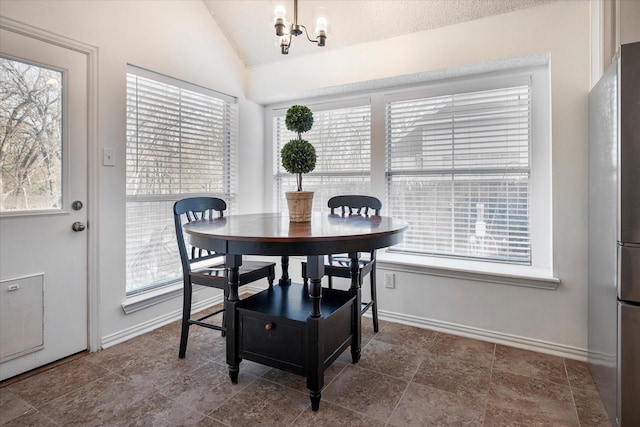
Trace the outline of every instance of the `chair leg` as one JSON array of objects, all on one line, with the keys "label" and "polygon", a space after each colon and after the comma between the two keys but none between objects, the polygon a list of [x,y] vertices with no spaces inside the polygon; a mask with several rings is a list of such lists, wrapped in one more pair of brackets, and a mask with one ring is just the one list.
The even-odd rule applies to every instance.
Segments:
[{"label": "chair leg", "polygon": [[222,337],[226,337],[226,303],[228,299],[228,295],[229,291],[228,292],[228,287],[225,287],[223,293],[224,293],[223,300],[222,322],[222,326],[221,335]]},{"label": "chair leg", "polygon": [[371,293],[371,298],[372,304],[371,306],[373,322],[374,331],[376,334],[379,330],[377,304],[376,278],[376,273],[375,264],[374,264],[370,273]]},{"label": "chair leg", "polygon": [[306,263],[302,263],[302,272],[303,284],[304,286],[308,286],[308,279],[307,272]]},{"label": "chair leg", "polygon": [[186,281],[183,290],[183,310],[181,330],[181,334],[179,350],[179,358],[183,358],[185,357],[188,338],[189,328],[189,322],[191,314],[192,294],[192,287],[191,283]]},{"label": "chair leg", "polygon": [[273,265],[270,269],[270,273],[268,279],[268,283],[270,288],[271,288],[275,279],[275,268]]}]

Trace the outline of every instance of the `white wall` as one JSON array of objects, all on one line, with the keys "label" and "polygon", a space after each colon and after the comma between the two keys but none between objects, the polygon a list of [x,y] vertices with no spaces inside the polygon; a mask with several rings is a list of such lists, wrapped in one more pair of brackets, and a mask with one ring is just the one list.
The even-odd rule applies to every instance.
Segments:
[{"label": "white wall", "polygon": [[[363,44],[350,48],[297,57],[292,53],[286,62],[249,68],[248,98],[264,103],[282,101],[282,95],[308,97],[317,94],[348,90],[350,85],[360,89],[364,80],[388,79],[395,76],[468,65],[545,52],[551,55],[552,112],[553,213],[554,233],[553,258],[555,275],[561,279],[559,287],[554,291],[408,273],[396,273],[397,288],[392,290],[379,286],[380,309],[408,321],[509,342],[526,347],[531,346],[580,358],[586,357],[587,337],[587,108],[590,85],[590,7],[588,1],[563,1],[503,15],[374,43]],[[285,68],[301,70],[299,74],[288,72],[284,80]],[[383,283],[383,271],[379,271],[379,283]]]},{"label": "white wall", "polygon": [[[260,176],[263,162],[262,123],[263,107],[244,99],[246,76],[245,68],[201,1],[8,1],[2,0],[0,11],[3,16],[98,48],[98,106],[99,112],[97,153],[101,153],[102,147],[113,147],[115,152],[116,167],[105,167],[95,163],[89,167],[98,169],[96,188],[99,202],[97,242],[90,242],[98,247],[99,295],[99,336],[103,338],[122,334],[130,328],[136,328],[179,308],[180,298],[128,315],[124,314],[121,306],[125,293],[125,129],[126,64],[129,63],[238,97],[240,106],[240,123],[251,123],[252,127],[240,126],[240,161],[243,166]],[[242,176],[239,181],[239,208],[248,211],[262,209],[262,191],[254,184],[255,176]]]},{"label": "white wall", "polygon": [[[98,167],[99,227],[98,254],[101,337],[109,337],[154,320],[179,307],[178,299],[125,316],[119,306],[124,297],[125,266],[124,239],[125,74],[127,62],[233,95],[240,98],[240,139],[242,170],[251,172],[241,174],[239,208],[244,211],[271,209],[263,202],[269,198],[258,186],[272,153],[264,151],[262,103],[272,102],[282,96],[307,96],[325,88],[356,84],[365,81],[545,52],[551,52],[553,139],[554,262],[556,275],[563,281],[556,291],[552,291],[397,272],[395,291],[379,287],[380,309],[435,327],[442,327],[543,348],[583,357],[586,347],[587,303],[587,95],[590,87],[589,8],[588,1],[566,1],[376,43],[296,58],[293,52],[285,63],[245,69],[200,1],[1,1],[1,15],[98,47],[99,51],[99,148],[115,148],[116,168]],[[292,264],[292,276],[298,272]]]}]

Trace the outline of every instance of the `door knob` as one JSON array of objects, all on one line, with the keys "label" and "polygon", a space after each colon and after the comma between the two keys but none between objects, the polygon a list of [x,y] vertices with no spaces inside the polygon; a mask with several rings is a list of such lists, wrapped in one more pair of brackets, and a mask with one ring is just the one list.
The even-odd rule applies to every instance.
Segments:
[{"label": "door knob", "polygon": [[82,222],[74,222],[71,227],[73,231],[78,232],[85,230],[86,227],[85,226]]}]

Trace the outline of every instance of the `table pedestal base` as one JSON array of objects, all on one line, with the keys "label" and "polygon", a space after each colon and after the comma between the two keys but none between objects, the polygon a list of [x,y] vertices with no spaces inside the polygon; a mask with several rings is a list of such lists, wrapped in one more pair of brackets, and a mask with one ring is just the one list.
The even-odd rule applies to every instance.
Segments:
[{"label": "table pedestal base", "polygon": [[255,295],[229,305],[234,312],[228,313],[228,317],[237,319],[236,337],[238,353],[228,346],[227,360],[232,381],[237,381],[239,363],[242,358],[306,377],[313,411],[318,410],[321,397],[321,390],[324,385],[324,372],[343,351],[352,346],[352,358],[356,361],[360,357],[359,344],[355,350],[352,344],[360,342],[359,331],[354,321],[360,315],[356,292],[325,289],[321,289],[321,314],[318,318],[311,315],[314,303],[307,286],[294,284],[286,286],[274,286]]}]

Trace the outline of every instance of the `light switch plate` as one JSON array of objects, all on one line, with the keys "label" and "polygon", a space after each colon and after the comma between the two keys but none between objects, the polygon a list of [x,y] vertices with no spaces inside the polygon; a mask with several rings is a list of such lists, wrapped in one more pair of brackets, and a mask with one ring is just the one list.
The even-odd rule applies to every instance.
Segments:
[{"label": "light switch plate", "polygon": [[115,166],[114,149],[112,148],[103,148],[103,166]]}]

